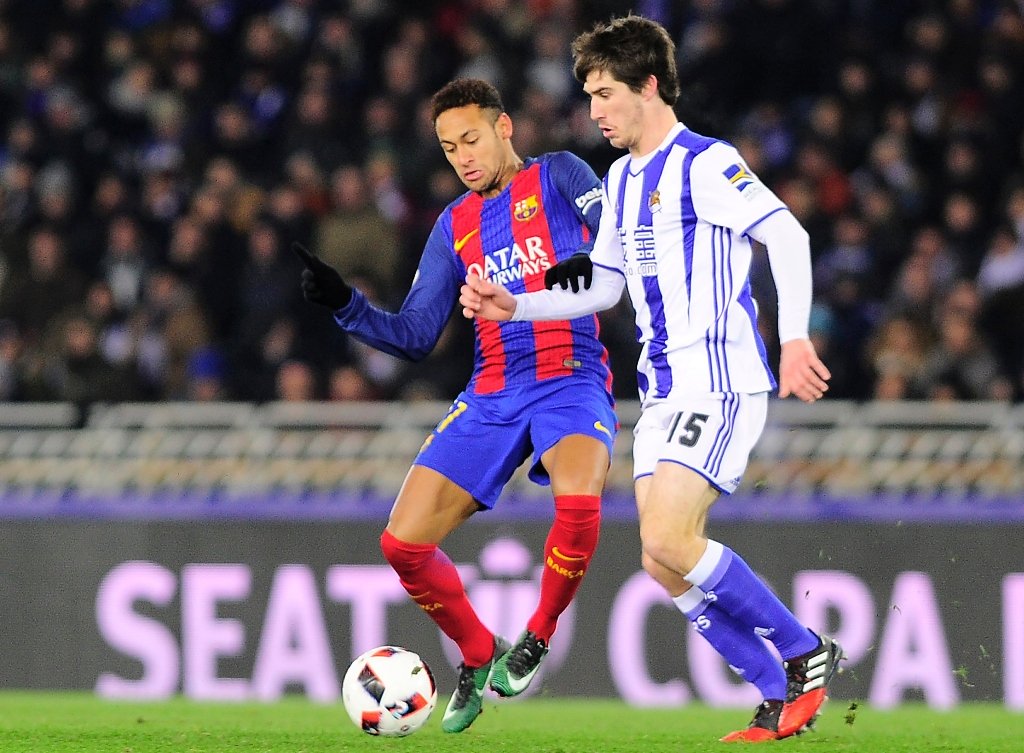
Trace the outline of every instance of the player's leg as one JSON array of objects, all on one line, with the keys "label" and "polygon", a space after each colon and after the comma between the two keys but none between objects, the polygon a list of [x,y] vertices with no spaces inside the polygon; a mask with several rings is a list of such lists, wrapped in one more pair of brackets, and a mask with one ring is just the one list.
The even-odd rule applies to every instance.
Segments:
[{"label": "player's leg", "polygon": [[[678,406],[661,406],[644,414],[638,425],[635,455],[649,466],[653,455],[659,457],[645,493],[645,503],[641,515],[641,537],[646,557],[671,572],[681,574],[687,582],[703,590],[711,611],[727,618],[744,630],[764,635],[772,641],[785,659],[799,660],[813,655],[820,645],[819,638],[804,627],[736,553],[704,536],[704,522],[708,509],[720,491],[732,492],[745,468],[749,452],[763,427],[766,405],[766,396],[721,395],[695,400],[682,411]],[[792,676],[783,697],[791,703],[794,699]],[[792,721],[781,726],[780,736],[791,734]],[[766,700],[778,700],[780,691],[773,687]]]},{"label": "player's leg", "polygon": [[612,400],[603,384],[580,379],[558,379],[537,387],[528,410],[529,436],[534,455],[529,477],[538,484],[551,484],[554,499],[554,519],[545,543],[539,605],[511,650],[497,662],[491,687],[502,696],[522,694],[534,678],[547,651],[559,617],[571,602],[579,587],[597,545],[600,523],[600,499],[609,467],[617,423]]},{"label": "player's leg", "polygon": [[438,546],[443,539],[477,511],[478,505],[469,493],[435,470],[413,464],[400,491],[381,539],[382,550],[411,597],[424,611],[459,647],[466,662],[471,665],[483,665],[489,659],[493,646],[493,635],[481,622],[470,604],[457,570],[445,553]]},{"label": "player's leg", "polygon": [[510,644],[486,628],[472,609],[457,570],[436,544],[478,510],[492,507],[506,482],[530,452],[526,422],[519,417],[514,403],[500,396],[486,398],[462,393],[424,443],[404,483],[381,541],[387,556],[416,602],[458,645],[463,655],[457,683],[442,720],[442,729],[447,732],[462,732],[481,714],[483,692],[493,670],[494,660],[506,652]]},{"label": "player's leg", "polygon": [[545,543],[540,601],[537,609],[527,623],[527,629],[548,642],[555,630],[558,617],[567,607],[578,590],[598,543],[600,524],[600,501],[610,462],[610,452],[603,442],[587,435],[573,434],[562,439],[542,455],[542,463],[550,475],[554,502],[554,519]]},{"label": "player's leg", "polygon": [[[638,425],[668,421],[668,435],[661,443],[640,522],[644,552],[661,565],[684,576],[687,581],[715,599],[723,609],[752,630],[756,628],[775,645],[784,660],[800,656],[818,646],[818,637],[802,625],[740,557],[728,547],[704,537],[703,523],[709,507],[721,491],[730,493],[735,489],[746,466],[750,450],[759,437],[765,420],[767,399],[765,395],[742,395],[731,393],[690,400],[686,406],[667,406],[661,415],[655,412],[649,422],[642,418]],[[649,453],[650,439],[646,434],[638,450]]]},{"label": "player's leg", "polygon": [[[727,735],[722,741],[760,742],[778,738],[777,724],[786,691],[786,677],[777,659],[760,636],[734,619],[713,599],[709,599],[703,591],[687,582],[681,573],[666,567],[644,552],[642,559],[643,569],[665,588],[679,611],[683,613],[693,626],[743,679],[757,687],[765,700],[755,713],[755,718],[750,727]],[[704,497],[697,508],[691,528],[703,535],[707,513],[718,492],[704,493],[699,482],[694,482],[694,493]],[[638,511],[643,520],[647,509],[647,500],[653,477],[645,476],[636,480],[635,486]]]},{"label": "player's leg", "polygon": [[814,722],[826,698],[828,684],[838,672],[842,651],[835,641],[817,635],[804,626],[737,553],[717,541],[706,540],[704,551],[685,576],[688,582],[698,587],[714,600],[715,606],[744,628],[772,641],[783,658],[786,681],[783,706],[779,709],[759,708],[752,725],[777,720],[778,737],[787,737],[801,731]]},{"label": "player's leg", "polygon": [[542,454],[541,461],[550,477],[554,499],[555,515],[544,546],[544,562],[538,607],[528,621],[526,628],[509,651],[497,661],[490,686],[500,695],[507,697],[523,693],[536,675],[547,652],[559,617],[570,604],[580,585],[596,548],[600,530],[600,501],[610,460],[609,450],[604,441],[583,434],[574,434],[564,437]]},{"label": "player's leg", "polygon": [[432,468],[413,465],[400,492],[381,540],[382,550],[412,598],[449,638],[457,644],[463,656],[455,689],[442,722],[442,728],[449,732],[460,732],[469,726],[481,712],[482,693],[493,669],[494,659],[507,651],[508,643],[483,625],[470,602],[456,567],[437,545],[480,508],[471,494]]}]

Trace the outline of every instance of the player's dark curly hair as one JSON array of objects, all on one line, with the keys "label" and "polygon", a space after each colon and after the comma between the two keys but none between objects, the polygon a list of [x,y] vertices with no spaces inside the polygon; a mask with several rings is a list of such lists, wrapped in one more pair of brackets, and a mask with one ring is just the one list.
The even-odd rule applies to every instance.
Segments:
[{"label": "player's dark curly hair", "polygon": [[436,122],[438,116],[447,110],[472,105],[477,105],[482,109],[491,111],[493,122],[505,110],[499,92],[491,83],[478,79],[460,78],[449,82],[434,94],[431,100],[431,109],[432,121]]},{"label": "player's dark curly hair", "polygon": [[651,74],[657,78],[659,97],[672,107],[679,96],[680,88],[675,57],[675,45],[667,31],[660,24],[637,15],[629,15],[603,23],[598,22],[591,31],[580,34],[572,43],[575,78],[583,84],[592,71],[606,71],[615,79],[624,83],[634,92],[639,92]]}]

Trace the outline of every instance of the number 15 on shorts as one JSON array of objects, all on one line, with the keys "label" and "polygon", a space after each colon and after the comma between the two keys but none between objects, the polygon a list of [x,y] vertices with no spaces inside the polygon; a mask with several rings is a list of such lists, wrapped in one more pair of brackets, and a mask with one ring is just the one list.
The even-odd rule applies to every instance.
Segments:
[{"label": "number 15 on shorts", "polygon": [[678,410],[682,402],[671,405],[665,403],[653,405],[643,412],[634,429],[634,479],[652,473],[659,462],[666,461],[683,465],[698,472],[720,491],[731,493],[736,489],[745,470],[750,452],[763,430],[767,411],[767,393],[748,395],[736,393],[725,393],[686,399],[687,410]]},{"label": "number 15 on shorts", "polygon": [[677,412],[672,416],[666,440],[667,443],[675,442],[685,447],[694,447],[699,442],[705,422],[709,419],[709,414],[682,412]]}]

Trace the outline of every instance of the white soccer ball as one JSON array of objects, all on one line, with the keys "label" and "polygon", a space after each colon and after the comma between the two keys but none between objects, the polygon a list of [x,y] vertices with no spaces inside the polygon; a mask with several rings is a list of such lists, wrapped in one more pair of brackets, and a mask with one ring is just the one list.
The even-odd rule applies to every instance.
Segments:
[{"label": "white soccer ball", "polygon": [[418,654],[403,648],[394,646],[382,646],[367,651],[354,660],[347,671],[342,684],[342,696],[345,709],[355,725],[368,734],[376,736],[399,737],[409,735],[421,728],[429,718],[437,703],[437,689],[431,671]]}]

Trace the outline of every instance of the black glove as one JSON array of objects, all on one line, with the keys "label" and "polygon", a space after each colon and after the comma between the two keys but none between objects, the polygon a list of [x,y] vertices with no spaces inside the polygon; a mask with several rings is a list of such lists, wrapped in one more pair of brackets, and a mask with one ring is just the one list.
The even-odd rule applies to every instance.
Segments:
[{"label": "black glove", "polygon": [[333,311],[343,308],[351,301],[352,289],[335,269],[320,259],[298,242],[292,242],[291,248],[304,264],[305,268],[302,273],[301,282],[304,297],[306,301],[328,307]]},{"label": "black glove", "polygon": [[582,253],[577,253],[548,269],[545,274],[545,287],[552,290],[556,284],[560,286],[562,290],[567,290],[570,284],[574,293],[578,293],[580,289],[579,277],[583,277],[583,289],[590,289],[593,275],[593,264],[588,254]]}]

